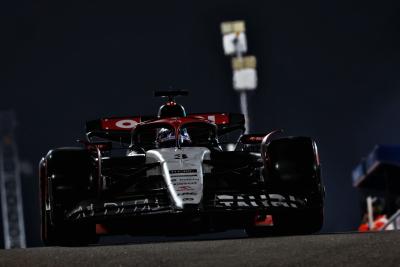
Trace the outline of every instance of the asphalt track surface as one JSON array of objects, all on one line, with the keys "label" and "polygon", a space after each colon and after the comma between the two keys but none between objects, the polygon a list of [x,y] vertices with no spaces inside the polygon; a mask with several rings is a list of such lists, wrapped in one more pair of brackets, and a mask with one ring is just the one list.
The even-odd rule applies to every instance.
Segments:
[{"label": "asphalt track surface", "polygon": [[400,232],[396,231],[360,234],[356,233],[332,234],[301,236],[271,237],[265,238],[237,238],[214,240],[193,240],[161,242],[146,242],[126,244],[102,245],[87,247],[51,247],[5,250],[0,250],[0,266],[135,266],[400,266]]}]

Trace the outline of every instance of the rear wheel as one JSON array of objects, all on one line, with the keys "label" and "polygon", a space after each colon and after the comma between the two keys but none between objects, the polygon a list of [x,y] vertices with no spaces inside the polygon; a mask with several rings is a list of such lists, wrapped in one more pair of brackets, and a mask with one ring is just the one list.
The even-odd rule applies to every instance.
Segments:
[{"label": "rear wheel", "polygon": [[292,209],[283,210],[272,215],[274,227],[266,226],[252,226],[246,229],[249,236],[260,236],[274,234],[309,234],[317,232],[322,228],[324,215],[323,214],[324,189],[322,185],[320,169],[316,145],[312,139],[304,137],[293,137],[274,140],[267,145],[266,151],[268,160],[264,170],[264,175],[268,189],[276,193],[287,194],[303,197],[307,199],[307,206],[303,209],[294,210]]},{"label": "rear wheel", "polygon": [[95,226],[93,223],[76,223],[66,220],[66,213],[76,206],[82,199],[90,197],[90,189],[91,161],[89,153],[85,149],[73,148],[60,148],[49,152],[45,159],[41,164],[41,179],[42,201],[41,205],[42,215],[42,238],[45,245],[86,245],[97,241]]}]

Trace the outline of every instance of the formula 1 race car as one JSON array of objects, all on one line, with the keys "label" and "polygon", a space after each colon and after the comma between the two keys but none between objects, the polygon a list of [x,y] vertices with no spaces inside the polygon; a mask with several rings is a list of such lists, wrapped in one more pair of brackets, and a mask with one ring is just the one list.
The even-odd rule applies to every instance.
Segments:
[{"label": "formula 1 race car", "polygon": [[320,163],[316,143],[309,137],[275,137],[279,131],[275,131],[268,134],[245,134],[243,114],[223,113],[186,114],[184,108],[173,100],[176,96],[188,94],[184,91],[156,92],[156,96],[168,97],[167,103],[161,106],[157,116],[140,116],[107,118],[86,122],[86,140],[80,141],[83,147],[64,147],[51,150],[40,162],[40,187],[42,222],[42,237],[45,245],[83,245],[94,243],[101,234],[161,235],[194,234],[244,228],[249,236],[262,236],[274,234],[307,234],[320,231],[323,221],[324,188],[321,181]]}]

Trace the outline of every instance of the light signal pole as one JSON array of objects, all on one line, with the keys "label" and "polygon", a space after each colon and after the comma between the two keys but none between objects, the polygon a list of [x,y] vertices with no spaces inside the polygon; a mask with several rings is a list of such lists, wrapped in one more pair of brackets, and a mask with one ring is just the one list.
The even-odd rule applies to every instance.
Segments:
[{"label": "light signal pole", "polygon": [[247,44],[245,32],[245,25],[244,21],[231,21],[221,23],[221,32],[223,36],[223,46],[225,55],[232,56],[231,63],[233,71],[233,86],[234,90],[239,92],[240,98],[240,107],[245,119],[245,123],[246,133],[248,133],[250,129],[250,125],[248,107],[247,92],[255,90],[257,87],[257,83],[256,60],[255,56],[247,56],[243,55],[247,52]]}]

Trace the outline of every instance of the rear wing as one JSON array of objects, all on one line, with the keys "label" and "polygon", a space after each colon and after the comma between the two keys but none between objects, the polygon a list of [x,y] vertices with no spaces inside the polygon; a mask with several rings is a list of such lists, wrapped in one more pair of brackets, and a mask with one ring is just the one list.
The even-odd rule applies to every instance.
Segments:
[{"label": "rear wing", "polygon": [[[131,131],[140,123],[157,119],[157,116],[127,116],[125,117],[113,117],[87,121],[86,124],[86,135],[88,140],[90,140],[94,137],[102,138],[127,144],[131,144]],[[208,120],[216,124],[217,126],[219,136],[235,130],[245,130],[244,123],[245,122],[243,114],[233,113],[201,113],[197,114],[190,114],[186,117],[200,118]]]}]

